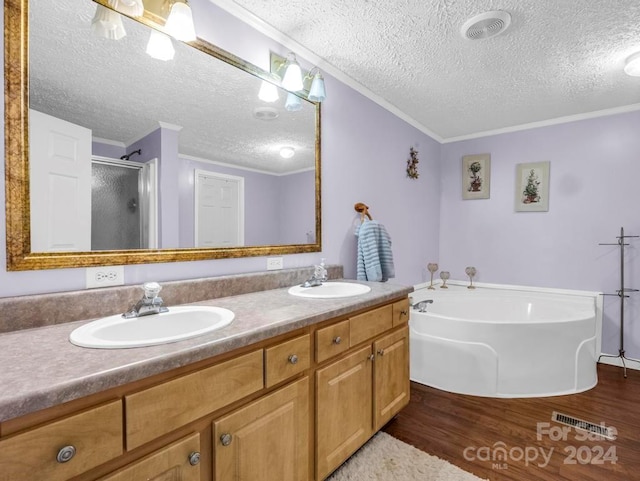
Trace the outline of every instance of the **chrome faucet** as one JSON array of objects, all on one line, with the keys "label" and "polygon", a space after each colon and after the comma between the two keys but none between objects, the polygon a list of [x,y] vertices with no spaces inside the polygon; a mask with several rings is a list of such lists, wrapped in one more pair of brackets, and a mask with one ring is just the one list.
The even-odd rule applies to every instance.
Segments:
[{"label": "chrome faucet", "polygon": [[427,312],[427,305],[433,303],[433,299],[427,299],[411,305],[411,307],[419,312]]},{"label": "chrome faucet", "polygon": [[301,286],[304,287],[315,287],[319,286],[328,279],[328,275],[327,270],[325,267],[324,259],[323,258],[320,264],[314,266],[314,272],[311,278],[305,281]]},{"label": "chrome faucet", "polygon": [[144,295],[140,300],[121,316],[125,318],[135,318],[147,315],[156,314],[169,311],[167,307],[163,306],[163,300],[158,295],[162,288],[158,282],[148,282],[143,284]]}]

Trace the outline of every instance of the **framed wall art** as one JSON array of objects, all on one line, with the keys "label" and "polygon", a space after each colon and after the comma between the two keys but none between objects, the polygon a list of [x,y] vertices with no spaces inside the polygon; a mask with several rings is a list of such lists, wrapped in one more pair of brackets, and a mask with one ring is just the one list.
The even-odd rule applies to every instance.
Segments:
[{"label": "framed wall art", "polygon": [[516,165],[516,174],[515,210],[518,212],[545,212],[549,210],[549,192],[550,162],[539,162],[535,163],[525,163]]},{"label": "framed wall art", "polygon": [[490,165],[491,159],[490,154],[478,154],[474,155],[462,156],[462,198],[466,200],[475,199],[488,199],[490,196]]}]

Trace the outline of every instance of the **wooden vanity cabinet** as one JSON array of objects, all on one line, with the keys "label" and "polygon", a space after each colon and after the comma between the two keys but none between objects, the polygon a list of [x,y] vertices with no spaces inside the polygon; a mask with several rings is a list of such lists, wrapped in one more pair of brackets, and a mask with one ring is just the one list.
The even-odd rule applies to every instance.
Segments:
[{"label": "wooden vanity cabinet", "polygon": [[309,381],[307,376],[213,422],[214,479],[218,481],[280,481],[287,480],[296,481],[308,479],[310,470],[309,453]]},{"label": "wooden vanity cabinet", "polygon": [[138,461],[132,463],[126,467],[102,478],[98,481],[132,481],[136,480],[157,481],[201,481],[200,454],[200,435],[196,433],[175,442],[164,448],[160,449]]},{"label": "wooden vanity cabinet", "polygon": [[[193,366],[187,366],[4,423],[0,432],[0,481],[127,481],[131,480],[170,481],[321,481],[360,447],[409,401],[407,299],[355,314],[299,329]],[[67,456],[74,451],[67,462],[56,461],[57,456]]]},{"label": "wooden vanity cabinet", "polygon": [[409,402],[409,332],[406,322],[408,318],[408,300],[404,300],[349,318],[350,331],[349,336],[353,348],[346,355],[327,365],[316,370],[316,481],[323,480],[369,439],[376,432]]}]

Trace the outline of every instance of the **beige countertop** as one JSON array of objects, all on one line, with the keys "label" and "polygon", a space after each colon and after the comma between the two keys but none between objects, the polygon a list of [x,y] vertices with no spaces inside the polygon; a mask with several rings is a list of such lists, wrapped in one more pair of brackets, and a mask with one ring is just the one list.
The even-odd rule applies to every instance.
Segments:
[{"label": "beige countertop", "polygon": [[68,342],[69,334],[78,326],[89,321],[80,321],[0,334],[0,422],[79,398],[234,350],[291,331],[408,295],[414,288],[389,283],[359,282],[371,286],[371,292],[356,297],[336,299],[311,299],[292,296],[283,288],[208,300],[194,303],[198,305],[213,305],[230,309],[235,313],[235,319],[229,326],[209,334],[178,342],[149,347],[122,349],[94,349],[78,347]]}]

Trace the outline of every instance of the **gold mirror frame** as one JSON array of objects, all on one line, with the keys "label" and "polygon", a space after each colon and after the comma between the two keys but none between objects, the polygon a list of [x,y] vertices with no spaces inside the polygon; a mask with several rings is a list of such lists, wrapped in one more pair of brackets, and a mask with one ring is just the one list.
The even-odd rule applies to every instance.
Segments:
[{"label": "gold mirror frame", "polygon": [[[29,51],[28,0],[4,0],[5,42],[5,169],[7,270],[12,271],[116,265],[193,261],[226,258],[233,258],[315,252],[321,252],[320,104],[316,104],[316,137],[315,224],[316,242],[312,244],[276,245],[224,248],[147,249],[89,252],[65,252],[31,253],[29,178],[28,110],[29,106]],[[260,78],[274,81],[273,75],[213,45],[199,39],[189,45]],[[143,17],[140,22],[152,26],[152,22]]]}]

